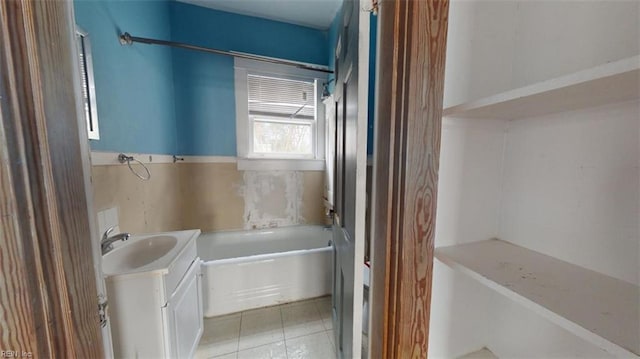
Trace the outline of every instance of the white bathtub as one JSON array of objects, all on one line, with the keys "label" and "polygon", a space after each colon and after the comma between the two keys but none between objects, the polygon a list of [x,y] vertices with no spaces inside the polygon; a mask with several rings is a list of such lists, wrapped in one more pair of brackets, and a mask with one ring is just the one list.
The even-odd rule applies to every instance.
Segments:
[{"label": "white bathtub", "polygon": [[330,294],[332,262],[331,230],[318,226],[294,226],[262,230],[203,233],[198,239],[197,246],[198,255],[202,259],[204,315],[210,317],[326,295]]}]

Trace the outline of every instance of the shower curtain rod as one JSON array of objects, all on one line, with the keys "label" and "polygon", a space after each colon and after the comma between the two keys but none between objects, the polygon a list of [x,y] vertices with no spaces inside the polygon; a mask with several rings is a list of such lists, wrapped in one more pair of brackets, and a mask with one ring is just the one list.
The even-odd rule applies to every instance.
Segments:
[{"label": "shower curtain rod", "polygon": [[257,55],[216,49],[203,47],[176,42],[138,37],[133,36],[126,32],[118,37],[122,45],[131,45],[135,42],[147,44],[152,44],[168,46],[204,52],[237,57],[247,59],[292,66],[302,69],[322,72],[332,74],[333,71],[321,67],[317,67],[297,62],[271,58]]}]

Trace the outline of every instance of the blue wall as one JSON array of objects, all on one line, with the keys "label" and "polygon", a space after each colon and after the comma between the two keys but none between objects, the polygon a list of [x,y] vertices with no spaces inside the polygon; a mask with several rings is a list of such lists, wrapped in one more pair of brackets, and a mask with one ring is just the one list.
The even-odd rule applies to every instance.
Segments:
[{"label": "blue wall", "polygon": [[170,36],[169,1],[76,1],[74,3],[76,21],[78,25],[88,32],[91,40],[99,122],[100,141],[91,141],[92,150],[171,154],[176,152],[177,142],[175,118],[172,56],[171,49],[165,47],[141,45],[123,46],[119,44],[117,34],[126,31],[138,36],[166,39]]},{"label": "blue wall", "polygon": [[175,105],[178,140],[178,153],[185,155],[209,155],[236,156],[236,126],[233,58],[226,56],[221,56],[197,53],[185,50],[174,49],[174,84],[176,91]]},{"label": "blue wall", "polygon": [[244,52],[323,65],[331,64],[329,53],[334,47],[329,45],[328,32],[290,24],[223,12],[167,0],[74,0],[76,23],[90,34],[92,44],[101,140],[91,142],[91,149],[102,151],[197,155],[236,155],[234,71],[233,58],[166,47],[138,44],[123,46],[118,43],[117,35],[126,31],[135,36],[172,40],[196,45]]},{"label": "blue wall", "polygon": [[[215,55],[179,49],[173,49],[173,68],[176,97],[176,114],[178,134],[178,153],[186,155],[236,155],[236,129],[233,57]],[[177,2],[171,2],[172,40],[202,46],[250,53],[323,65],[327,65],[328,49],[327,32],[279,22],[218,11]]]},{"label": "blue wall", "polygon": [[[343,17],[342,7],[340,7],[333,20],[328,31],[328,42],[329,46],[328,53],[328,65],[330,70],[335,70],[335,49],[337,44],[338,38],[340,34],[343,29],[342,25]],[[330,93],[333,93],[335,86],[335,78],[334,74],[329,74],[329,80],[333,80],[329,85],[328,89]]]}]

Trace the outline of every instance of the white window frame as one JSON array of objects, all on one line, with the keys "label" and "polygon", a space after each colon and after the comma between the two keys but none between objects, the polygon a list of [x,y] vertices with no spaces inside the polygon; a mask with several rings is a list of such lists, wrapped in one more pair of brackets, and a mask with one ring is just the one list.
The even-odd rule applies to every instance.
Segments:
[{"label": "white window frame", "polygon": [[[303,69],[291,66],[252,60],[236,58],[234,63],[235,71],[236,126],[238,169],[243,170],[324,170],[325,144],[325,118],[324,107],[321,97],[323,84],[327,79],[327,74],[323,72]],[[253,152],[253,119],[249,118],[247,79],[249,74],[307,81],[317,80],[315,88],[316,108],[315,119],[312,124],[312,130],[315,135],[313,142],[313,153],[309,155],[293,155],[265,154]]]}]

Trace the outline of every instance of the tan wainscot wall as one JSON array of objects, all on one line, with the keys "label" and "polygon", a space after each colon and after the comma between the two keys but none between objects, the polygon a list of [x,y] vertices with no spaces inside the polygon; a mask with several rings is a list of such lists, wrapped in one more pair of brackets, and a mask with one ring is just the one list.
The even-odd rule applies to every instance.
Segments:
[{"label": "tan wainscot wall", "polygon": [[126,165],[105,165],[93,166],[92,173],[94,196],[94,208],[96,212],[114,207],[118,208],[120,230],[135,233],[146,233],[198,228],[205,232],[221,230],[246,229],[303,224],[325,224],[326,220],[323,203],[324,175],[323,171],[238,171],[235,163],[169,163],[169,164],[147,164],[152,176],[149,181],[142,181],[131,173]]}]

